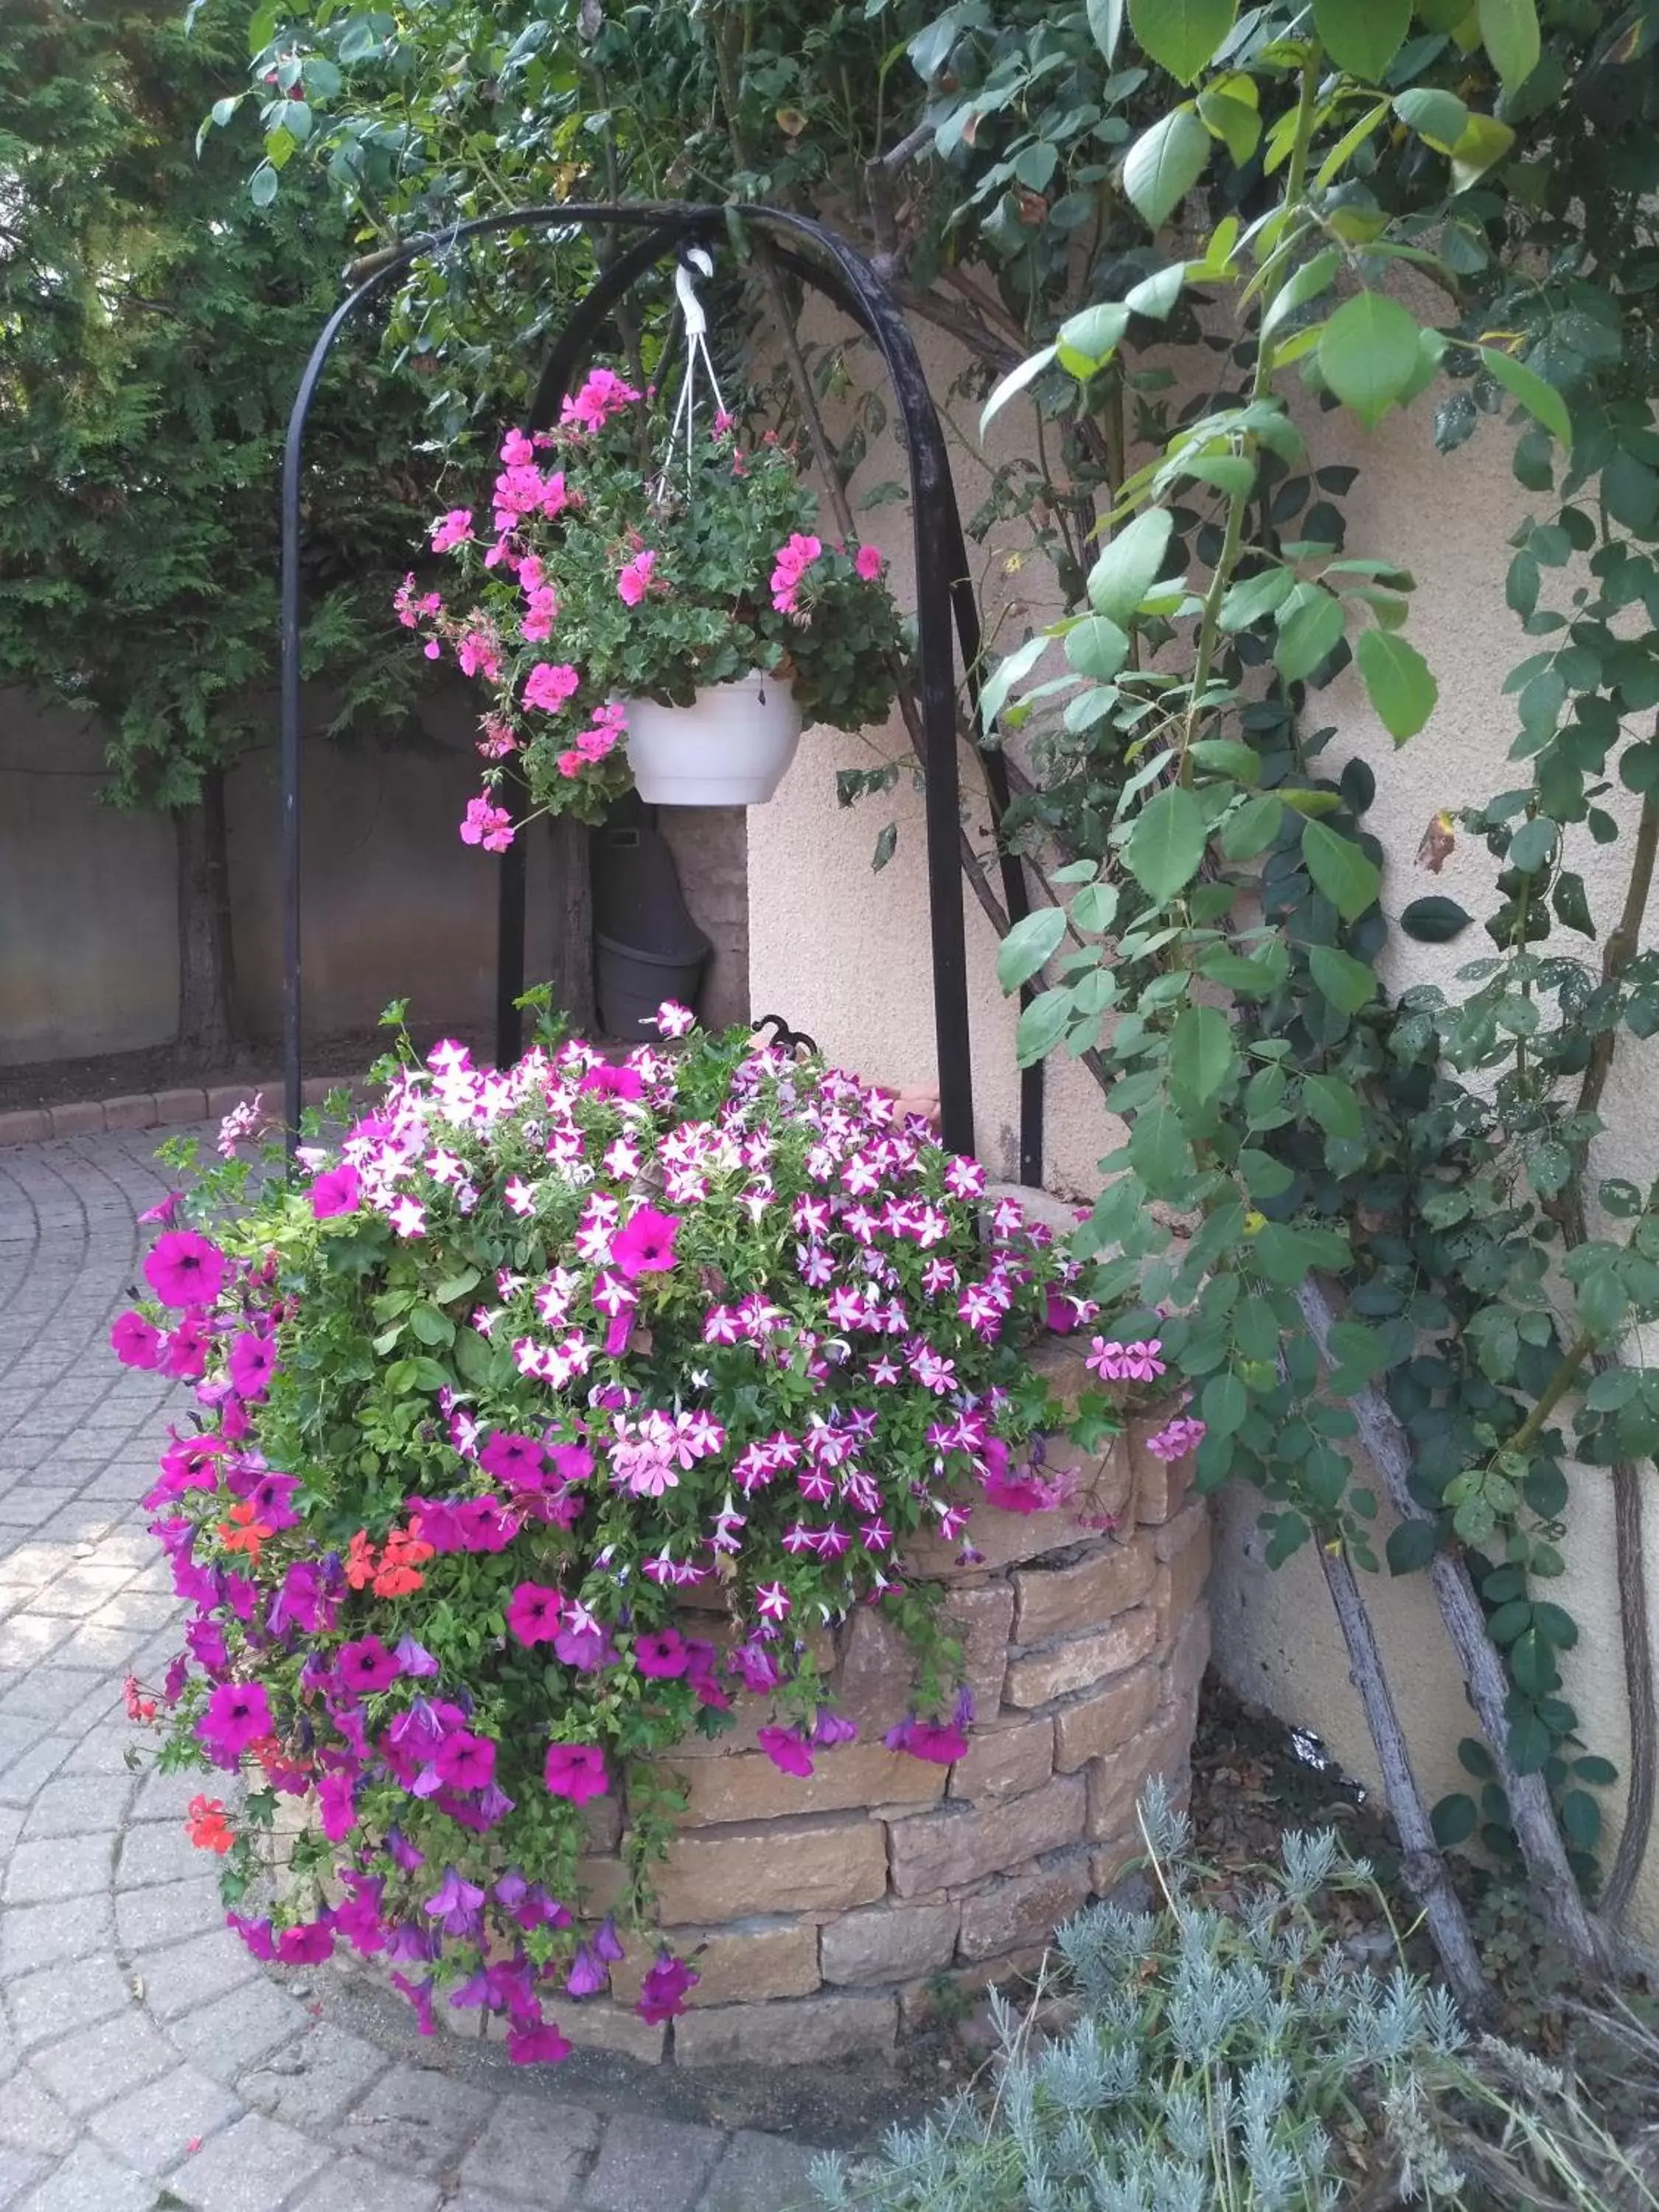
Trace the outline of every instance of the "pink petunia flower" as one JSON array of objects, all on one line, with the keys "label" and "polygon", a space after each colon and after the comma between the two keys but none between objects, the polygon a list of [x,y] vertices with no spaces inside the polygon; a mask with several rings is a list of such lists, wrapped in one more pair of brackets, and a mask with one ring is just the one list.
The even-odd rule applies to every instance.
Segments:
[{"label": "pink petunia flower", "polygon": [[640,1996],[635,2008],[641,2018],[653,2026],[684,2012],[687,1993],[700,1981],[700,1975],[687,1964],[664,1952],[642,1978]]},{"label": "pink petunia flower", "polygon": [[538,1643],[553,1641],[559,1632],[563,1612],[563,1595],[556,1589],[526,1581],[516,1585],[505,1613],[508,1632],[521,1644],[528,1648]]},{"label": "pink petunia flower", "polygon": [[670,1629],[642,1633],[636,1639],[633,1656],[638,1673],[649,1679],[672,1679],[685,1674],[690,1660],[684,1639],[676,1630]]},{"label": "pink petunia flower", "polygon": [[277,1364],[276,1339],[267,1333],[246,1330],[237,1336],[231,1348],[228,1362],[231,1380],[239,1395],[246,1401],[264,1397]]},{"label": "pink petunia flower", "polygon": [[116,1357],[125,1365],[153,1370],[160,1364],[162,1356],[162,1338],[160,1331],[142,1314],[132,1309],[118,1316],[110,1329],[109,1340]]},{"label": "pink petunia flower", "polygon": [[680,1224],[678,1219],[648,1206],[639,1206],[612,1241],[611,1261],[623,1278],[632,1282],[646,1273],[667,1273],[675,1266],[675,1242]]},{"label": "pink petunia flower", "polygon": [[757,1730],[757,1743],[781,1771],[809,1778],[815,1772],[811,1747],[796,1730],[769,1727]]},{"label": "pink petunia flower", "polygon": [[509,2063],[520,2065],[556,2063],[569,2057],[573,2046],[554,2022],[544,2022],[534,2027],[510,2027],[505,2045]]},{"label": "pink petunia flower", "polygon": [[609,1778],[604,1754],[598,1747],[556,1743],[550,1744],[544,1761],[544,1784],[550,1795],[564,1797],[579,1806],[609,1791]]},{"label": "pink petunia flower", "polygon": [[320,1221],[356,1211],[361,1202],[362,1182],[358,1169],[349,1164],[342,1164],[319,1175],[311,1184],[308,1195],[313,1218]]},{"label": "pink petunia flower", "polygon": [[222,1290],[228,1265],[224,1253],[205,1237],[192,1231],[176,1229],[161,1237],[144,1261],[143,1273],[151,1288],[163,1304],[179,1308],[210,1304]]}]

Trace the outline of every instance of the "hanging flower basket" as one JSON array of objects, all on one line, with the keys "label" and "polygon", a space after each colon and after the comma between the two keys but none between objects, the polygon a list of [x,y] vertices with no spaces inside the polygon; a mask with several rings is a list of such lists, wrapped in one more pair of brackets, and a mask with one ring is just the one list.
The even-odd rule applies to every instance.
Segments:
[{"label": "hanging flower basket", "polygon": [[[518,828],[498,797],[503,763],[516,760],[538,810],[596,821],[635,781],[648,801],[700,805],[758,804],[775,793],[804,719],[854,732],[886,718],[907,641],[876,549],[827,543],[817,532],[817,496],[799,479],[792,453],[770,434],[748,446],[714,387],[693,297],[684,289],[690,356],[672,421],[659,410],[655,388],[642,391],[611,368],[595,368],[550,431],[507,434],[489,515],[454,509],[434,526],[430,550],[449,559],[459,587],[427,588],[411,572],[396,597],[399,620],[422,637],[428,658],[454,660],[489,694],[477,744],[489,766],[460,829],[463,841],[501,852]],[[691,787],[682,764],[688,743],[715,756]],[[700,376],[713,405],[702,420],[694,400]],[[764,723],[775,750],[754,752]],[[707,694],[732,702],[708,713]]]},{"label": "hanging flower basket", "polygon": [[688,706],[663,706],[648,698],[627,702],[629,754],[639,796],[650,804],[689,806],[749,806],[773,799],[798,750],[803,715],[791,684],[759,671],[732,682],[701,688]]}]

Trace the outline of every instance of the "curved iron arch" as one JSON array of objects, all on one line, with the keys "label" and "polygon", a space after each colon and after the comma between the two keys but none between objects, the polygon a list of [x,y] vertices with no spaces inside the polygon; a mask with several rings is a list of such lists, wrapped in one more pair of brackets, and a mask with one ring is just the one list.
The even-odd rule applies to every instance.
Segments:
[{"label": "curved iron arch", "polygon": [[[820,222],[786,210],[741,206],[740,219],[802,240],[829,265],[789,252],[788,265],[859,323],[879,349],[904,424],[915,552],[934,1020],[943,1142],[957,1152],[974,1151],[972,1075],[962,882],[953,619],[975,706],[981,639],[963,537],[941,427],[912,337],[896,299],[865,256]],[[548,356],[528,419],[532,429],[547,426],[611,308],[645,271],[677,246],[720,234],[732,210],[697,203],[572,204],[534,206],[477,218],[408,240],[352,290],[331,315],[311,350],[290,416],[284,446],[282,490],[280,750],[284,906],[284,1097],[290,1145],[298,1126],[301,1091],[301,489],[306,425],[318,383],[341,331],[419,258],[447,251],[467,239],[515,229],[587,227],[646,229],[597,279]],[[525,907],[524,848],[516,843],[502,859],[497,1056],[510,1060],[522,1040],[514,1000],[523,985]],[[1022,1073],[1020,1175],[1028,1184],[1042,1179],[1043,1082],[1040,1065]],[[1006,850],[1000,860],[1009,920],[1018,921],[1030,905],[1023,866]],[[1007,775],[1000,751],[981,747],[994,817],[1008,804]]]}]

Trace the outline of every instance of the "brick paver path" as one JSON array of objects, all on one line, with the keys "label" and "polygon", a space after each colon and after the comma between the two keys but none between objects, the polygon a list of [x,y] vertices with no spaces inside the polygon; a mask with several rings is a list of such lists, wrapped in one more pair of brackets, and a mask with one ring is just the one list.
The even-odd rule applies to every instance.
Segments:
[{"label": "brick paver path", "polygon": [[106,1345],[109,1318],[127,1299],[148,1236],[135,1218],[166,1189],[150,1135],[130,1132],[0,1149],[0,2212],[780,2212],[807,2203],[806,2152],[794,2141],[649,2117],[637,2096],[581,2102],[446,2038],[423,2046],[358,2033],[330,1974],[283,1982],[261,1970],[223,1923],[214,1877],[186,1841],[180,1815],[201,1778],[130,1770],[122,1677],[158,1680],[178,1642],[170,1578],[138,1511],[169,1414],[183,1406],[161,1378],[118,1367]]}]

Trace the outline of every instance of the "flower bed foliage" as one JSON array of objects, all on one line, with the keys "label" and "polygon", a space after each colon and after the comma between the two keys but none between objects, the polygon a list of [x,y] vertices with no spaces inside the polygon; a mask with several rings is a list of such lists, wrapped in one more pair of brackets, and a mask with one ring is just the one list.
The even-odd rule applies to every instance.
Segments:
[{"label": "flower bed foliage", "polygon": [[[556,430],[509,433],[501,448],[489,526],[470,508],[452,509],[433,530],[431,549],[459,562],[466,595],[455,605],[409,576],[397,595],[398,619],[423,635],[429,658],[453,648],[464,675],[483,680],[493,697],[478,750],[493,763],[517,755],[538,805],[597,820],[630,782],[625,756],[626,702],[644,696],[685,705],[699,689],[763,671],[792,685],[807,719],[853,731],[884,720],[890,705],[903,631],[874,548],[826,544],[816,532],[817,497],[798,477],[791,454],[769,434],[757,447],[740,445],[729,414],[673,443],[646,395],[611,368],[596,368],[565,404]],[[490,795],[497,766],[463,822],[462,838],[495,852],[512,842],[513,823]]]},{"label": "flower bed foliage", "polygon": [[[1048,1997],[1060,1997],[1071,2023],[1056,2033],[1053,2004],[1021,2014],[992,1996],[1000,2044],[994,2094],[962,2093],[918,2128],[891,2131],[878,2157],[855,2163],[826,2155],[812,2171],[816,2196],[829,2212],[1322,2212],[1415,2204],[1494,2212],[1659,2205],[1644,2130],[1622,2142],[1583,2082],[1504,2041],[1468,2033],[1449,1995],[1408,1969],[1384,1893],[1368,1862],[1346,1856],[1334,1829],[1284,1834],[1277,1863],[1224,1876],[1194,1857],[1190,1828],[1154,1784],[1140,1809],[1156,1894],[1151,1910],[1098,1905],[1061,1928]],[[1379,1966],[1373,1941],[1355,1941],[1356,1916],[1382,1931]],[[1650,2065],[1652,2039],[1640,2034],[1632,2051]]]},{"label": "flower bed foliage", "polygon": [[[690,1731],[726,1729],[739,1692],[772,1701],[758,1743],[792,1773],[856,1732],[832,1711],[807,1637],[866,1601],[887,1607],[916,1652],[915,1705],[888,1744],[933,1761],[960,1756],[971,1711],[934,1589],[905,1579],[904,1540],[924,1528],[970,1544],[973,1514],[1056,1505],[1069,1479],[1045,1473],[1043,1438],[1061,1426],[1092,1449],[1116,1425],[1105,1393],[1062,1408],[1024,1354],[1034,1337],[1094,1318],[1046,1231],[1011,1203],[981,1204],[986,1175],[857,1079],[733,1035],[690,1034],[691,1017],[665,1006],[666,1041],[610,1065],[585,1043],[549,1042],[506,1074],[474,1067],[459,1046],[388,1064],[385,1099],[334,1148],[303,1146],[304,1180],[260,1179],[238,1158],[165,1206],[144,1272],[155,1304],[116,1322],[118,1355],[193,1381],[202,1413],[174,1434],[147,1504],[193,1617],[160,1693],[130,1691],[140,1714],[167,1705],[165,1762],[250,1769],[254,1786],[237,1810],[204,1796],[191,1808],[191,1833],[223,1859],[228,1903],[246,1904],[278,1796],[314,1791],[319,1821],[295,1845],[287,1893],[270,1914],[231,1913],[258,1956],[313,1961],[343,1942],[386,1959],[428,2028],[436,1999],[504,2013],[515,2059],[556,2059],[568,2046],[544,2005],[601,1988],[617,1932],[583,1916],[580,1870],[591,1800],[625,1792],[631,1915],[649,1916],[650,1864],[671,1836],[678,1795],[664,1755]],[[647,1977],[641,2008],[653,2020],[678,2009],[696,1970],[665,1955]],[[1156,1381],[1158,1346],[1094,1343],[1102,1379]],[[698,1583],[725,1597],[691,1633],[678,1594]]]}]

